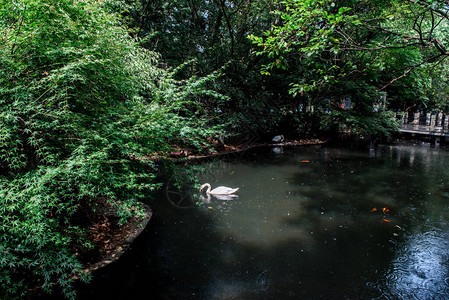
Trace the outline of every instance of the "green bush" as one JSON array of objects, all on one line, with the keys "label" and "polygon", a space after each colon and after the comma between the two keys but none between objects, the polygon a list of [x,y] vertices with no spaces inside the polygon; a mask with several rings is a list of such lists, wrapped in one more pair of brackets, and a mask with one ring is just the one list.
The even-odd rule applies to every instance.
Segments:
[{"label": "green bush", "polygon": [[132,215],[143,213],[139,201],[148,197],[150,192],[160,186],[156,179],[154,165],[149,161],[156,156],[163,157],[175,143],[200,147],[205,145],[209,136],[219,134],[212,121],[191,103],[199,97],[225,98],[204,88],[206,82],[215,79],[217,73],[205,78],[194,78],[181,82],[174,80],[172,74],[158,68],[158,54],[142,48],[120,24],[120,16],[107,11],[107,1],[65,0],[0,0],[0,275],[0,295],[7,297],[21,297],[37,287],[49,292],[60,291],[68,298],[74,298],[73,278],[80,275],[84,281],[89,278],[81,272],[83,266],[73,250],[80,245],[90,247],[78,215],[97,209],[102,205],[101,198],[116,208],[123,223]]}]

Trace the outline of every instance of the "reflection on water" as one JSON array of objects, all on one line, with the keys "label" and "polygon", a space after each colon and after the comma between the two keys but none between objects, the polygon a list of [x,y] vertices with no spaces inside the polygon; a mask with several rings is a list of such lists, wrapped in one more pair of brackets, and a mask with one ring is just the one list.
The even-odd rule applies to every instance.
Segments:
[{"label": "reflection on water", "polygon": [[[448,177],[449,153],[443,150],[419,146],[379,146],[375,151],[355,152],[339,149],[312,147],[268,150],[262,153],[247,153],[245,157],[228,159],[206,164],[207,171],[200,175],[202,181],[211,183],[213,187],[220,185],[239,187],[238,197],[223,199],[203,195],[204,203],[189,210],[176,210],[163,201],[153,202],[155,216],[144,240],[125,264],[137,266],[131,271],[133,280],[128,286],[128,296],[148,292],[155,298],[168,299],[318,299],[449,299],[449,213],[448,209],[449,189]],[[110,281],[126,271],[117,269],[102,275]],[[93,296],[96,291],[89,291],[86,295]],[[126,289],[118,284],[115,289]],[[97,284],[97,293],[101,288],[101,284]]]}]

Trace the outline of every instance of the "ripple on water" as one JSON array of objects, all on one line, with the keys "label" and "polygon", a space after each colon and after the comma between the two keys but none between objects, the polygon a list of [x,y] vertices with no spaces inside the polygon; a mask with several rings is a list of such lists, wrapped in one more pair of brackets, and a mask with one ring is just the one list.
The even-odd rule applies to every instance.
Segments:
[{"label": "ripple on water", "polygon": [[449,299],[449,284],[448,280],[449,268],[449,243],[440,232],[433,230],[422,234],[410,235],[397,252],[397,256],[392,263],[392,269],[385,275],[385,289],[389,294],[394,295],[400,299]]},{"label": "ripple on water", "polygon": [[382,287],[379,283],[375,282],[368,282],[365,284],[371,297],[369,298],[374,299],[381,299],[381,298],[383,294]]}]

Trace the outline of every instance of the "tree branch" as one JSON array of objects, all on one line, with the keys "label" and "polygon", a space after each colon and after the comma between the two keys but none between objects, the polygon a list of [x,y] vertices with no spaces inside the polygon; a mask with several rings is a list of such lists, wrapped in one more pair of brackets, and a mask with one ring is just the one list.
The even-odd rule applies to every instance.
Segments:
[{"label": "tree branch", "polygon": [[433,61],[439,58],[445,56],[441,54],[438,55],[433,57],[425,60],[419,63],[409,67],[402,75],[393,79],[388,83],[381,88],[377,90],[378,92],[383,90],[398,80],[406,76],[412,71],[417,68],[425,64]]}]

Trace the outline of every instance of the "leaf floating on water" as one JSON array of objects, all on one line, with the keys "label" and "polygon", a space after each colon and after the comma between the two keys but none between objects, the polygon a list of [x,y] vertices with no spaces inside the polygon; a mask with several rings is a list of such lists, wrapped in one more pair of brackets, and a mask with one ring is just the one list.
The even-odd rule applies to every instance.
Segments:
[{"label": "leaf floating on water", "polygon": [[377,211],[377,208],[374,208],[370,211],[373,212]]},{"label": "leaf floating on water", "polygon": [[209,206],[208,209],[213,209],[213,207]]},{"label": "leaf floating on water", "polygon": [[386,219],[381,219],[382,221],[390,223],[388,222],[392,222],[391,221]]},{"label": "leaf floating on water", "polygon": [[396,225],[394,226],[400,229],[401,229],[403,228],[398,225]]},{"label": "leaf floating on water", "polygon": [[311,161],[307,160],[302,160],[301,163],[309,163]]},{"label": "leaf floating on water", "polygon": [[386,207],[385,206],[382,210],[384,213],[389,212],[389,209]]}]

